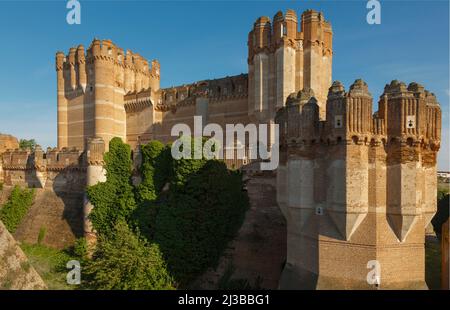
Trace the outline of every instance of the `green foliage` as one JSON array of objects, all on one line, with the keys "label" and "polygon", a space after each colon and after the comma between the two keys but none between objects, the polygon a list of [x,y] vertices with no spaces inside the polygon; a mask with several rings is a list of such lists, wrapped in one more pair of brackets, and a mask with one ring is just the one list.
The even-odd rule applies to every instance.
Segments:
[{"label": "green foliage", "polygon": [[161,206],[155,222],[155,240],[159,245],[167,261],[169,270],[179,284],[184,286],[209,268],[217,265],[221,255],[235,235],[242,223],[245,212],[248,207],[248,197],[242,190],[242,176],[237,172],[229,171],[223,162],[199,160],[179,160],[174,163],[174,171],[176,187],[171,187],[169,198],[167,202]]},{"label": "green foliage", "polygon": [[75,242],[74,246],[73,247],[73,252],[76,257],[78,257],[83,260],[86,260],[88,255],[88,246],[86,238],[82,237],[83,238],[78,238]]},{"label": "green foliage", "polygon": [[114,232],[110,237],[102,236],[101,235],[92,261],[88,261],[84,274],[88,277],[90,286],[96,289],[116,289],[131,290],[138,289],[142,290],[147,289],[173,289],[172,280],[167,271],[164,261],[157,245],[148,243],[140,237],[139,233],[135,234],[130,230],[126,223],[119,221],[114,228]]},{"label": "green foliage", "polygon": [[0,211],[0,219],[5,225],[8,230],[12,233],[14,233],[27,213],[33,201],[34,197],[34,189],[22,189],[18,186],[15,186],[12,191],[10,196],[8,200]]},{"label": "green foliage", "polygon": [[[171,184],[171,188],[175,190],[178,188],[182,188],[186,183],[188,177],[200,170],[205,164],[208,161],[204,158],[200,159],[186,159],[182,158],[177,160],[173,160],[172,167],[172,176],[173,176]],[[199,138],[191,139],[191,157],[194,158],[194,154],[195,150],[194,145],[195,145],[194,140]]]},{"label": "green foliage", "polygon": [[42,244],[43,239],[44,240],[46,233],[47,230],[46,227],[41,227],[39,231],[38,237],[38,241],[37,242],[39,245]]},{"label": "green foliage", "polygon": [[163,188],[166,182],[170,179],[171,165],[171,159],[170,148],[158,141],[152,141],[146,145],[141,146],[142,162],[140,169],[142,177],[142,181],[137,190],[137,200],[140,202],[156,200],[158,194]]},{"label": "green foliage", "polygon": [[[241,226],[245,212],[248,207],[248,197],[242,190],[242,177],[239,172],[228,170],[223,162],[203,159],[186,159],[174,160],[171,156],[171,147],[155,141],[141,147],[142,163],[140,170],[143,182],[133,190],[131,183],[131,153],[128,146],[124,145],[121,140],[114,138],[110,144],[110,150],[105,156],[107,181],[88,188],[88,196],[94,207],[90,216],[93,224],[99,235],[99,241],[93,260],[88,261],[87,275],[89,284],[94,288],[109,289],[161,289],[176,286],[183,287],[210,267],[216,266],[220,257]],[[145,242],[140,233],[135,233],[128,227],[136,227],[146,238]],[[171,184],[168,192],[161,191],[166,183]]]},{"label": "green foliage", "polygon": [[19,147],[22,149],[30,148],[28,149],[33,150],[34,150],[36,146],[36,142],[35,139],[29,139],[31,140],[24,139],[20,139],[19,143]]},{"label": "green foliage", "polygon": [[104,156],[107,181],[87,188],[87,194],[90,201],[94,206],[93,210],[90,215],[91,220],[94,227],[99,234],[106,234],[110,233],[116,222],[120,220],[129,220],[136,206],[133,190],[131,182],[132,168],[131,151],[129,145],[122,142],[120,138],[114,138],[110,141],[109,150]]}]

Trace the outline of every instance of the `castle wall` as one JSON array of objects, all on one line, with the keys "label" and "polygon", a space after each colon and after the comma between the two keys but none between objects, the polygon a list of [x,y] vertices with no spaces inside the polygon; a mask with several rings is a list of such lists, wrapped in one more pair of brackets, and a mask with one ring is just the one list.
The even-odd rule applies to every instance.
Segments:
[{"label": "castle wall", "polygon": [[45,153],[38,147],[34,153],[29,150],[11,150],[2,154],[3,173],[4,183],[7,186],[11,186],[18,185],[23,187],[48,189],[57,192],[74,192],[83,193],[86,185],[86,175],[85,177],[86,168],[82,152],[75,150],[70,150],[66,149],[62,150],[50,149]]}]

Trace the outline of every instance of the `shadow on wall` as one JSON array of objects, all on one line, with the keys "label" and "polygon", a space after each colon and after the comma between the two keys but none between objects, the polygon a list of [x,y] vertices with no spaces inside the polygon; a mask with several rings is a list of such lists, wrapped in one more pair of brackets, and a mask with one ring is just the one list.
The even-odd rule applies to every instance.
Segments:
[{"label": "shadow on wall", "polygon": [[[36,243],[41,230],[46,232],[43,240],[43,244],[57,248],[63,248],[72,245],[77,238],[83,237],[83,207],[85,184],[85,176],[86,170],[82,162],[63,166],[53,165],[41,170],[28,166],[25,172],[14,176],[10,185],[18,184],[37,189],[34,202],[25,218],[15,233],[15,237],[21,241],[31,243]],[[8,171],[10,176],[16,171]]]},{"label": "shadow on wall", "polygon": [[59,199],[61,201],[56,203],[58,204],[63,203],[63,210],[61,216],[68,224],[74,237],[77,238],[83,237],[83,207],[85,191],[86,177],[85,175],[86,171],[78,166],[72,165],[74,166],[69,166],[58,172],[52,182],[52,190]]}]

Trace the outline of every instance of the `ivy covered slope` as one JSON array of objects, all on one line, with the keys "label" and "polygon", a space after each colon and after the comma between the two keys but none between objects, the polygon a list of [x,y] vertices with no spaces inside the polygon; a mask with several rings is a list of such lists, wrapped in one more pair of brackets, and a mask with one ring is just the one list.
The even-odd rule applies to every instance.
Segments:
[{"label": "ivy covered slope", "polygon": [[13,189],[7,202],[3,206],[0,210],[0,219],[4,224],[10,233],[14,233],[26,215],[29,209],[33,202],[35,192],[34,189],[23,189],[16,185]]},{"label": "ivy covered slope", "polygon": [[156,219],[154,240],[159,244],[168,264],[169,269],[179,284],[183,286],[187,285],[210,267],[216,267],[221,256],[229,243],[234,237],[243,222],[244,214],[248,207],[248,201],[246,193],[242,191],[242,179],[240,173],[228,170],[223,162],[215,161],[203,161],[201,166],[191,160],[181,160],[174,163],[174,173],[176,177],[172,183],[168,199],[161,205]]},{"label": "ivy covered slope", "polygon": [[248,203],[247,195],[242,189],[242,178],[239,172],[228,170],[223,162],[215,160],[189,160],[185,159],[175,160],[171,157],[170,146],[164,146],[161,142],[153,141],[141,147],[142,163],[140,170],[142,182],[134,188],[131,183],[131,152],[128,146],[115,137],[110,144],[110,151],[105,155],[107,182],[88,188],[88,195],[94,206],[91,216],[94,227],[100,235],[98,246],[88,269],[88,277],[93,285],[99,288],[131,289],[136,288],[154,289],[187,287],[191,281],[204,272],[207,268],[216,266],[220,257],[241,226]]}]

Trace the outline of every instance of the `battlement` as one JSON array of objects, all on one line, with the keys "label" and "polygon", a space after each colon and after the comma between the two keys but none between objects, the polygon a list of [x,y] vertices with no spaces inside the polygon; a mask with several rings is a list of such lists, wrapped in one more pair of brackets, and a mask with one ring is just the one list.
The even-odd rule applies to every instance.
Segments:
[{"label": "battlement", "polygon": [[330,23],[325,20],[322,13],[313,10],[309,10],[302,12],[299,31],[297,14],[294,10],[288,9],[284,15],[280,10],[274,15],[272,24],[270,18],[266,16],[260,17],[253,23],[253,28],[250,32],[248,38],[248,48],[249,46],[248,60],[249,64],[255,55],[263,51],[271,53],[275,51],[278,47],[286,45],[296,48],[302,47],[306,42],[322,46],[324,55],[330,55],[332,52],[332,28]]},{"label": "battlement", "polygon": [[116,45],[109,39],[105,40],[93,39],[86,52],[83,45],[80,44],[76,47],[70,47],[68,55],[61,51],[56,52],[56,70],[63,70],[65,66],[67,67],[71,65],[82,64],[88,62],[92,62],[96,60],[103,60],[110,61],[116,65],[129,68],[136,71],[159,78],[159,61],[153,60],[149,65],[149,61],[137,53],[135,53],[130,50],[126,50]]},{"label": "battlement", "polygon": [[172,106],[182,106],[194,104],[196,97],[204,97],[209,98],[211,102],[220,102],[238,98],[246,97],[248,93],[248,74],[242,74],[240,75],[210,80],[205,80],[189,84],[162,89],[160,95],[160,99],[158,102],[158,107],[163,110],[167,110]]},{"label": "battlement", "polygon": [[62,73],[58,75],[58,79],[62,79],[63,84],[59,87],[59,91],[64,91],[68,96],[74,92],[78,94],[81,89],[85,92],[88,85],[93,87],[97,81],[100,67],[110,66],[109,69],[114,79],[113,86],[125,89],[125,92],[134,91],[139,91],[150,86],[154,88],[159,88],[160,72],[160,63],[156,60],[152,60],[149,65],[149,61],[140,55],[129,50],[125,51],[110,40],[104,40],[94,39],[86,51],[83,45],[70,48],[67,55],[60,51],[56,53],[56,71]]},{"label": "battlement", "polygon": [[46,152],[43,151],[40,146],[36,146],[34,152],[29,149],[20,149],[8,150],[1,155],[1,158],[4,170],[25,170],[36,169],[40,171],[47,170],[62,170],[67,168],[76,169],[82,168],[85,164],[84,153],[76,148],[65,148],[59,149],[53,148],[47,148]]},{"label": "battlement", "polygon": [[152,97],[154,97],[154,95],[151,90],[150,87],[149,89],[143,90],[142,91],[137,93],[135,92],[131,92],[124,96],[124,106],[126,113],[137,112],[139,112],[146,108],[149,108],[153,106]]},{"label": "battlement", "polygon": [[292,94],[288,98],[286,106],[277,112],[276,121],[280,125],[281,143],[289,145],[302,144],[309,146],[319,143],[326,144],[343,142],[361,144],[387,143],[396,140],[403,143],[419,144],[424,148],[428,147],[435,151],[439,150],[441,127],[441,110],[435,96],[419,84],[414,82],[406,86],[404,82],[393,81],[385,87],[384,93],[380,96],[379,109],[376,113],[372,113],[372,96],[369,91],[368,86],[363,80],[358,79],[350,87],[347,93],[341,82],[335,81],[329,89],[326,110],[326,118],[322,121],[317,114],[318,109],[317,102],[312,91],[308,89]]}]

